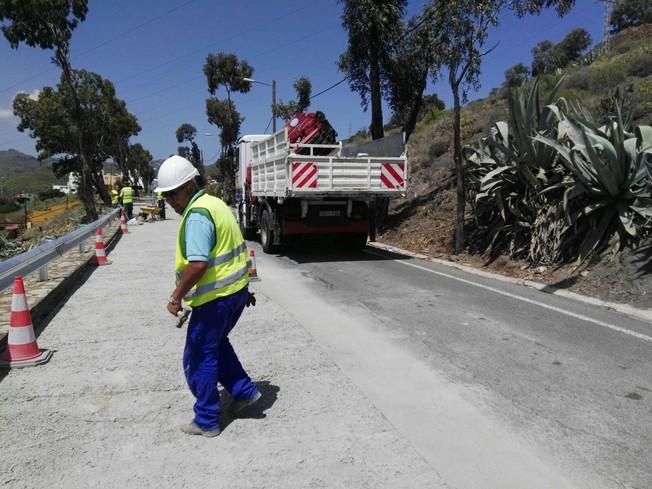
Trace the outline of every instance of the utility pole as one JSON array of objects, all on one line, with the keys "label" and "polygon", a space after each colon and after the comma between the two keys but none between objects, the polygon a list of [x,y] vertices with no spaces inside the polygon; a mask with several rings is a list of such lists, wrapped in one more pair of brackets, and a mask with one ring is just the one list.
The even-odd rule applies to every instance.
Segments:
[{"label": "utility pole", "polygon": [[600,47],[601,54],[605,54],[609,51],[610,47],[611,34],[610,29],[611,16],[615,7],[617,6],[618,0],[600,0],[598,1],[604,5],[603,24],[603,36],[601,48]]},{"label": "utility pole", "polygon": [[273,120],[272,125],[273,133],[277,132],[276,131],[276,81],[272,79],[272,116]]}]

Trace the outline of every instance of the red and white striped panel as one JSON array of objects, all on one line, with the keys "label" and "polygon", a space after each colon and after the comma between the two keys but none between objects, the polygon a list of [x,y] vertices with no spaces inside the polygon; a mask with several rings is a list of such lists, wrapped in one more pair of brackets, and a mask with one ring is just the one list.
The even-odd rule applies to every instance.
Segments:
[{"label": "red and white striped panel", "polygon": [[404,186],[405,175],[404,170],[405,166],[404,163],[383,163],[381,166],[381,181],[382,187],[391,189],[400,188]]},{"label": "red and white striped panel", "polygon": [[310,188],[317,188],[318,172],[317,164],[310,162],[293,162],[292,167],[292,184],[295,189]]}]

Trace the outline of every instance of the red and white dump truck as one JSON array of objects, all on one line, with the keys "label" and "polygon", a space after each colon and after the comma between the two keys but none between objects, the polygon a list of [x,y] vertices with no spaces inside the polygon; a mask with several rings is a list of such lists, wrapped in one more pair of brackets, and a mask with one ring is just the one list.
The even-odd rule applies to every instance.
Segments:
[{"label": "red and white dump truck", "polygon": [[335,141],[335,133],[322,114],[301,113],[295,115],[281,130],[271,135],[246,135],[240,139],[238,149],[239,164],[236,195],[240,227],[246,239],[254,239],[258,232],[264,252],[270,253],[304,235],[311,234],[338,234],[337,239],[350,249],[360,248],[365,245],[374,222],[375,201],[380,198],[405,196],[408,169],[402,134],[354,146],[344,147],[340,144],[314,144],[313,141]]}]

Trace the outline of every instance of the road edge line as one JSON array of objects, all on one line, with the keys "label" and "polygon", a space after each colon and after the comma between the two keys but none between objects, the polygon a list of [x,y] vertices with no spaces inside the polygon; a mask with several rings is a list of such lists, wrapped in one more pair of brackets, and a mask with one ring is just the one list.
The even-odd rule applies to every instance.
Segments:
[{"label": "road edge line", "polygon": [[432,257],[400,248],[392,245],[376,241],[374,242],[368,242],[367,246],[383,251],[390,252],[415,258],[445,266],[461,270],[468,273],[508,283],[524,286],[535,289],[543,293],[554,295],[597,306],[605,307],[626,315],[648,322],[652,323],[652,309],[642,309],[626,304],[612,302],[557,288],[553,286],[531,280],[515,278],[483,270],[467,265],[462,264],[447,260]]}]

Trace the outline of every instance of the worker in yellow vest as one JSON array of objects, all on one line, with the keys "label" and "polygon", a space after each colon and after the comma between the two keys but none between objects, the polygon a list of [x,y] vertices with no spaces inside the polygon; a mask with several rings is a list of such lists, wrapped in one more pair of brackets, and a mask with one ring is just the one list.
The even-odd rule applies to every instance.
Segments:
[{"label": "worker in yellow vest", "polygon": [[113,188],[111,191],[111,203],[113,208],[117,208],[119,204],[119,193],[117,189]]},{"label": "worker in yellow vest", "polygon": [[166,218],[166,209],[165,200],[162,192],[157,192],[156,195],[157,203],[159,211],[159,218],[163,220],[167,219]]},{"label": "worker in yellow vest", "polygon": [[119,195],[123,206],[128,220],[132,220],[133,208],[133,190],[129,181],[125,179]]},{"label": "worker in yellow vest", "polygon": [[167,311],[176,316],[182,311],[182,300],[193,309],[189,321],[183,358],[183,366],[189,388],[195,398],[193,422],[181,428],[185,433],[210,437],[220,434],[219,418],[220,408],[218,381],[232,395],[231,414],[235,415],[258,401],[262,395],[240,363],[228,337],[245,307],[256,302],[248,291],[249,267],[247,248],[231,209],[219,198],[208,195],[201,187],[203,182],[196,168],[185,158],[175,155],[163,162],[158,172],[158,192],[162,193],[167,203],[181,216],[176,248],[176,285],[168,300]]}]

